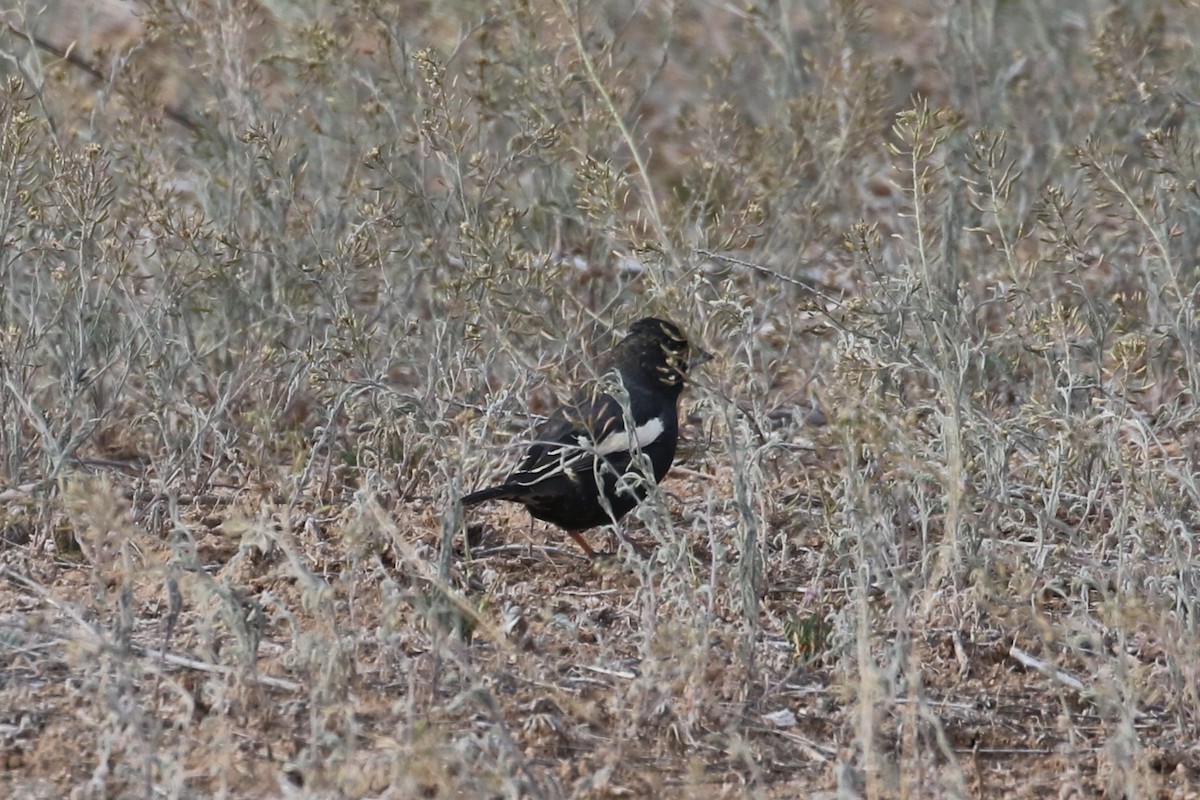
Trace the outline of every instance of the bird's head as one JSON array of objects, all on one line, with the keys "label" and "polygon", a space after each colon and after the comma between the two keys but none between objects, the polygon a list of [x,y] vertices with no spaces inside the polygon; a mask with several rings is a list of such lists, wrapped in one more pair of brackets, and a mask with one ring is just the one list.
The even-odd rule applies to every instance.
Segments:
[{"label": "bird's head", "polygon": [[678,326],[670,321],[649,317],[637,321],[630,328],[630,332],[617,346],[614,353],[614,365],[626,376],[638,375],[641,379],[682,392],[690,368],[710,359],[710,354],[691,344]]}]

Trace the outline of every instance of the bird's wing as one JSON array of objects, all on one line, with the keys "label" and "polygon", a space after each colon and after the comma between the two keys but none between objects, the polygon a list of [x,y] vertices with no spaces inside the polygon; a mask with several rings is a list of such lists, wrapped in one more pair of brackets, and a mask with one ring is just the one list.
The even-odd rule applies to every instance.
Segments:
[{"label": "bird's wing", "polygon": [[609,396],[600,397],[562,408],[535,429],[533,442],[507,481],[530,487],[564,475],[577,475],[591,470],[594,465],[595,441],[624,428],[621,406]]},{"label": "bird's wing", "polygon": [[577,401],[561,410],[536,429],[534,442],[507,481],[529,487],[565,475],[573,481],[579,476],[593,473],[599,456],[618,473],[626,471],[631,459],[631,450],[646,447],[663,433],[665,423],[658,417],[636,427],[632,436],[626,429],[624,412],[620,403],[608,394]]}]

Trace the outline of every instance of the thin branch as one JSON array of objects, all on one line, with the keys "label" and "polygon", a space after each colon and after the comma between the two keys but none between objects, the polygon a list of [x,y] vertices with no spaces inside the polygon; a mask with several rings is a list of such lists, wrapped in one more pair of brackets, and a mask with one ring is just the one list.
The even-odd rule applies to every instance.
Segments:
[{"label": "thin branch", "polygon": [[[15,36],[28,42],[35,47],[53,55],[102,82],[106,82],[108,78],[102,70],[75,52],[75,41],[64,49],[34,34],[22,30],[10,22],[5,22],[4,27]],[[163,111],[168,118],[198,137],[204,133],[204,128],[186,112],[176,106],[167,104],[163,106]]]}]

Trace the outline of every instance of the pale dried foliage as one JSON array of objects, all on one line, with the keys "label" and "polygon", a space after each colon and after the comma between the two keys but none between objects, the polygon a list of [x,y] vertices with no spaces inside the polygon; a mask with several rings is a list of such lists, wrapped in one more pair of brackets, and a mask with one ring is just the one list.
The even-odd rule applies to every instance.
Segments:
[{"label": "pale dried foliage", "polygon": [[[985,797],[1192,797],[1200,780],[1197,343],[1199,20],[1191,3],[1145,2],[668,4],[535,2],[486,4],[173,2],[77,4],[14,3],[0,13],[0,592],[0,788],[10,797]],[[523,439],[631,319],[670,316],[717,357],[695,375],[677,469],[623,527],[639,552],[602,530],[587,535],[619,557],[591,565],[561,536],[498,504],[462,512],[453,499],[503,473]]]}]

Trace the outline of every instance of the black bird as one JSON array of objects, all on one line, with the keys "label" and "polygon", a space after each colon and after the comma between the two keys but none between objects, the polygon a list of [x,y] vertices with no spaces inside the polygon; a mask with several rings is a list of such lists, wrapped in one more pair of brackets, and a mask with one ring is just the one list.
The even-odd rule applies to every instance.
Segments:
[{"label": "black bird", "polygon": [[464,507],[494,499],[521,503],[535,517],[564,529],[591,557],[596,554],[578,532],[619,520],[646,497],[650,478],[642,469],[647,458],[656,484],[666,475],[674,459],[678,433],[678,403],[690,367],[709,359],[710,355],[691,345],[675,323],[647,317],[632,324],[630,332],[606,358],[600,374],[615,371],[628,396],[627,408],[620,400],[594,386],[584,389],[535,429],[533,443],[504,483],[463,496]]}]

